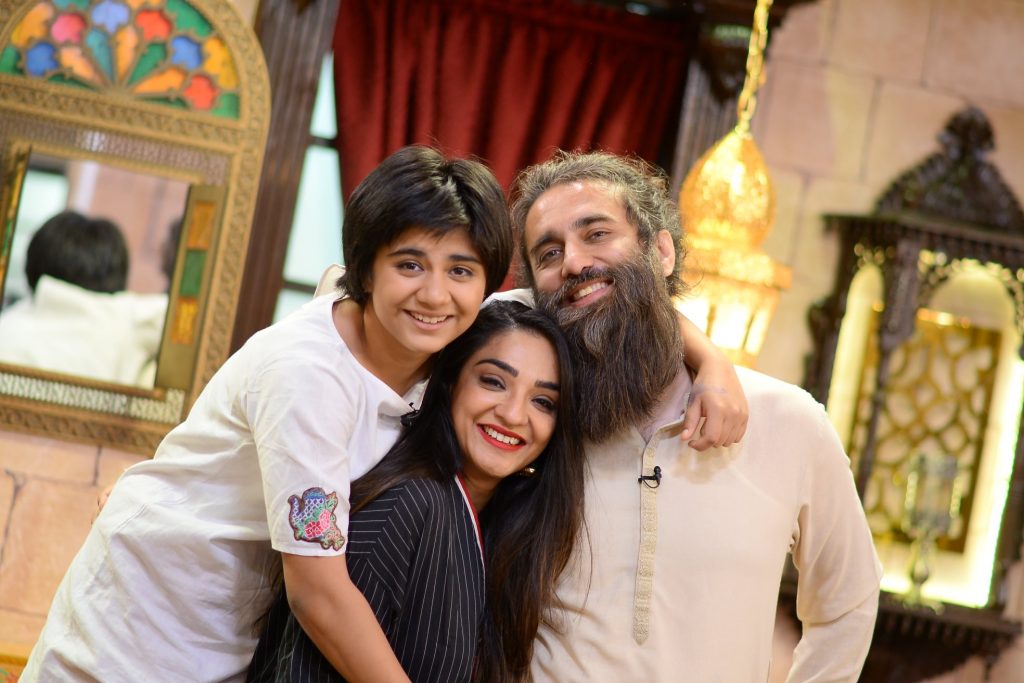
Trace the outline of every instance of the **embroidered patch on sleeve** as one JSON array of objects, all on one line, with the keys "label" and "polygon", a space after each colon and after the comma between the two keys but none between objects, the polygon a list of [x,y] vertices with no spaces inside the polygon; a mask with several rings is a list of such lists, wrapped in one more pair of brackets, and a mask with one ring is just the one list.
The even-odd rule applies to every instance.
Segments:
[{"label": "embroidered patch on sleeve", "polygon": [[346,540],[338,527],[334,512],[338,504],[337,492],[326,493],[323,488],[313,487],[304,491],[301,496],[293,495],[287,500],[290,506],[289,519],[296,540],[319,544],[325,549],[341,550]]}]

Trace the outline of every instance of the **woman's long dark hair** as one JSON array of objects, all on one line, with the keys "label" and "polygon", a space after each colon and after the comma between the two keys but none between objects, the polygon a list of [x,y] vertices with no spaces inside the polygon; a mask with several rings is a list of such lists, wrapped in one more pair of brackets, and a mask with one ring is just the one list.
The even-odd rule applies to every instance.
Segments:
[{"label": "woman's long dark hair", "polygon": [[581,435],[575,425],[573,371],[569,349],[556,323],[549,315],[516,302],[497,301],[483,307],[474,325],[445,348],[437,359],[418,415],[386,456],[374,469],[352,484],[353,513],[385,491],[406,480],[420,477],[444,480],[460,470],[463,456],[455,434],[451,413],[452,393],[467,360],[494,337],[517,329],[538,335],[552,344],[558,361],[560,392],[555,429],[547,446],[532,464],[537,473],[530,477],[513,475],[500,482],[481,515],[487,568],[487,602],[476,667],[476,679],[490,683],[508,683],[527,679],[536,632],[547,611],[557,604],[554,589],[557,579],[570,560],[583,517],[584,460]]}]

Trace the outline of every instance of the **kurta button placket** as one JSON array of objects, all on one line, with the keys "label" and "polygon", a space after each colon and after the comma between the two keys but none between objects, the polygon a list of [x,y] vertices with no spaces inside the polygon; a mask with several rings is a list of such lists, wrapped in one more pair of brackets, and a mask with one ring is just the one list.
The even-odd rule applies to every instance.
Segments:
[{"label": "kurta button placket", "polygon": [[[655,555],[657,535],[657,486],[649,486],[644,482],[640,482],[640,538],[633,613],[633,637],[638,644],[644,644],[650,632],[651,602],[653,588]],[[644,451],[642,461],[642,475],[651,475],[654,466],[657,441],[656,436],[647,445]]]}]

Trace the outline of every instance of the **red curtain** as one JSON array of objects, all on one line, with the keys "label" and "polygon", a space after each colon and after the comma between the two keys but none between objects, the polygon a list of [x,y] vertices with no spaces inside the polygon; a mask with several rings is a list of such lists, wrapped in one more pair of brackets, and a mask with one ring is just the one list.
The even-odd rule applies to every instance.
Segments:
[{"label": "red curtain", "polygon": [[455,156],[474,155],[489,164],[506,189],[522,167],[548,158],[555,149],[601,149],[621,153],[634,153],[653,162],[679,108],[687,59],[687,28],[682,22],[661,20],[566,0],[341,0],[334,44],[339,147],[345,196],[381,160],[406,143],[432,144]]}]

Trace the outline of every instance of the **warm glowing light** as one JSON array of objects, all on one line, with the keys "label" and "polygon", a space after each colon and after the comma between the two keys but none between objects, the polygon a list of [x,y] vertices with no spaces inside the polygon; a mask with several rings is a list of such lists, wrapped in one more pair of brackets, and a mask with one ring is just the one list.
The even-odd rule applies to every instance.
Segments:
[{"label": "warm glowing light", "polygon": [[[974,509],[986,511],[971,516],[963,552],[937,551],[931,576],[921,591],[925,598],[972,607],[984,607],[989,603],[993,569],[1012,472],[1024,392],[1024,363],[1016,353],[1022,340],[1015,326],[1015,314],[999,279],[985,263],[965,262],[964,270],[934,294],[932,305],[942,310],[921,311],[919,316],[942,324],[963,325],[969,319],[972,325],[999,330],[1001,335],[997,373],[977,480],[974,489]],[[827,410],[838,432],[845,437],[850,434],[856,393],[866,346],[870,342],[868,321],[874,307],[878,307],[883,293],[881,273],[873,266],[861,270],[852,282],[840,334]],[[882,589],[894,593],[904,593],[909,587],[906,570],[910,555],[910,545],[887,536],[878,536],[875,544],[884,569]],[[943,255],[922,252],[922,262],[933,262]]]},{"label": "warm glowing light", "polygon": [[677,308],[696,324],[736,363],[750,367],[755,364],[781,290],[790,287],[791,271],[757,249],[774,226],[775,198],[766,164],[750,133],[749,125],[756,106],[756,93],[762,81],[763,53],[767,37],[767,19],[772,0],[758,0],[747,58],[745,83],[738,99],[736,127],[704,154],[689,172],[680,191],[679,204],[688,244],[680,251],[687,254],[683,267],[683,277],[692,290],[677,300]]}]

